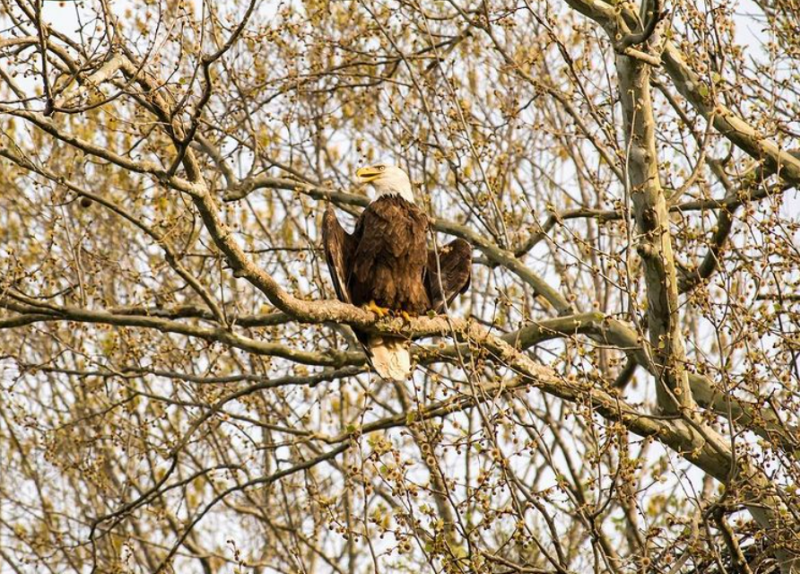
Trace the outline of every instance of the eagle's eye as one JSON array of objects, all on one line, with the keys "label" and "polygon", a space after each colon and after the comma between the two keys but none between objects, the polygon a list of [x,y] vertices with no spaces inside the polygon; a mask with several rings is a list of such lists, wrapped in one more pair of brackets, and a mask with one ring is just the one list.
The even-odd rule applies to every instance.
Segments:
[{"label": "eagle's eye", "polygon": [[385,171],[386,167],[384,165],[380,165],[379,167],[378,165],[378,170],[382,172],[383,171]]}]

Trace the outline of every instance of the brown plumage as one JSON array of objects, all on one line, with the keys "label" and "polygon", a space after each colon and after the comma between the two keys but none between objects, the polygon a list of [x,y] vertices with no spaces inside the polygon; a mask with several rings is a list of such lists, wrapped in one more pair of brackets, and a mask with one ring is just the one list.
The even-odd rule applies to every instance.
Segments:
[{"label": "brown plumage", "polygon": [[352,237],[357,246],[352,257],[348,285],[353,304],[362,305],[373,301],[380,307],[421,315],[430,308],[430,302],[424,279],[428,258],[426,242],[429,224],[427,216],[415,206],[397,196],[384,196],[372,202],[358,220]]},{"label": "brown plumage", "polygon": [[[438,253],[427,248],[428,218],[418,207],[396,195],[384,195],[370,203],[358,219],[353,233],[349,234],[343,229],[329,204],[325,212],[322,231],[324,250],[336,293],[340,300],[357,305],[375,304],[393,311],[404,311],[413,315],[420,315],[432,310],[438,313],[459,294],[466,290],[470,282],[471,248],[465,240],[457,239],[441,248]],[[400,339],[381,337],[374,340],[363,333],[356,331],[357,336],[364,346],[370,359],[374,358],[376,347],[390,345],[390,353],[397,353],[399,342],[403,343],[407,355],[407,343]],[[380,375],[390,379],[379,368],[376,361],[371,361]]]}]

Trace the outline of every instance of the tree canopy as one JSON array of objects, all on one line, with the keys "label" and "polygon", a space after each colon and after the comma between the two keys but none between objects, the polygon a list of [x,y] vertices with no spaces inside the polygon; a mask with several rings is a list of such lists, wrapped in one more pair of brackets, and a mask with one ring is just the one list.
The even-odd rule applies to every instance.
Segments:
[{"label": "tree canopy", "polygon": [[[426,572],[459,573],[800,572],[800,364],[800,251],[797,185],[800,181],[800,12],[794,0],[635,2],[596,0],[322,0],[226,2],[219,0],[70,1],[0,0],[0,562],[0,572]],[[369,201],[369,190],[355,185],[354,170],[381,159],[410,173],[418,203],[431,218],[431,246],[462,237],[475,248],[471,288],[440,316],[380,319],[369,311],[336,301],[320,247],[321,214],[330,202],[349,225]],[[371,374],[350,327],[413,338],[414,379],[390,384]]]}]

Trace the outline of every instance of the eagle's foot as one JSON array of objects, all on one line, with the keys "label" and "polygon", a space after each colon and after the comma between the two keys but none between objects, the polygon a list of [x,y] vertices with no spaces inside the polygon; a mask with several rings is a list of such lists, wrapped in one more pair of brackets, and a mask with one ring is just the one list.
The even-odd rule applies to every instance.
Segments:
[{"label": "eagle's foot", "polygon": [[390,314],[390,310],[387,308],[378,306],[373,299],[369,304],[365,306],[365,309],[374,313],[380,318],[384,318]]},{"label": "eagle's foot", "polygon": [[408,312],[404,311],[400,311],[399,315],[408,323],[411,323],[412,319],[412,317]]}]

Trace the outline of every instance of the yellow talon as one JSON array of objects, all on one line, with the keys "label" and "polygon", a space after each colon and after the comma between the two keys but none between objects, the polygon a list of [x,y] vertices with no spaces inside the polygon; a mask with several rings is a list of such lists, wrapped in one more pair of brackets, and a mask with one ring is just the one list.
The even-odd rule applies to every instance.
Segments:
[{"label": "yellow talon", "polygon": [[406,321],[410,323],[412,319],[412,317],[405,311],[401,311],[400,314],[402,318]]},{"label": "yellow talon", "polygon": [[383,318],[389,315],[389,309],[387,308],[381,307],[376,304],[373,299],[365,308],[370,311],[376,314],[379,318]]}]

